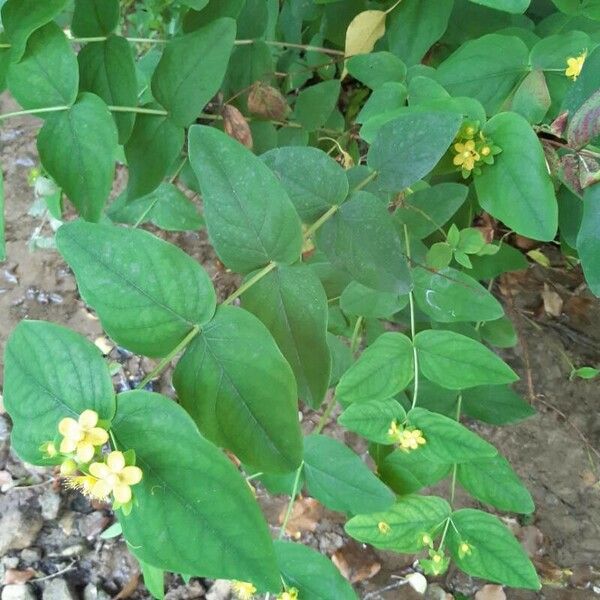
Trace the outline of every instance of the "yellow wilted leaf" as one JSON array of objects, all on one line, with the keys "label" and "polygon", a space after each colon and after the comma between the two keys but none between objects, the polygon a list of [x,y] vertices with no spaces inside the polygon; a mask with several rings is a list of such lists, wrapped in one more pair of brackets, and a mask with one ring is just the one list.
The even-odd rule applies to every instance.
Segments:
[{"label": "yellow wilted leaf", "polygon": [[378,10],[368,10],[358,14],[352,21],[349,26],[346,33],[345,52],[345,56],[348,57],[360,54],[366,54],[372,51],[376,42],[385,34],[386,16],[386,12]]}]

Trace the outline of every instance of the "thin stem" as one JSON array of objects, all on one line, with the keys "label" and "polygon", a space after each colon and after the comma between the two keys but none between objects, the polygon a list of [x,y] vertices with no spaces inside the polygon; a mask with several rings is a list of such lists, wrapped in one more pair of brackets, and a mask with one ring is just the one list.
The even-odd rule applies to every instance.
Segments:
[{"label": "thin stem", "polygon": [[336,403],[335,396],[332,396],[327,405],[325,410],[322,415],[317,425],[312,432],[312,434],[320,434],[328,422],[330,418]]},{"label": "thin stem", "polygon": [[293,510],[295,499],[298,493],[299,485],[302,472],[304,465],[304,461],[302,461],[296,472],[296,474],[293,485],[292,492],[288,505],[284,519],[282,523],[279,535],[279,540],[284,538],[286,529]]},{"label": "thin stem", "polygon": [[16,117],[24,115],[33,115],[56,112],[60,112],[68,110],[71,106],[52,106],[54,107],[49,107],[25,110],[13,112],[8,113],[0,114],[0,120]]},{"label": "thin stem", "polygon": [[256,473],[255,473],[246,477],[246,481],[251,481],[257,478],[258,478],[264,474],[263,472],[258,472]]},{"label": "thin stem", "polygon": [[223,305],[227,305],[232,303],[232,302],[239,297],[276,267],[276,262],[271,262],[259,271],[247,281],[240,286],[237,290],[224,300]]},{"label": "thin stem", "polygon": [[168,355],[164,357],[156,367],[137,385],[135,389],[142,389],[158,375],[162,372],[174,357],[185,348],[200,331],[199,327],[196,325],[188,334]]},{"label": "thin stem", "polygon": [[365,187],[379,175],[379,171],[373,171],[352,190],[354,192],[362,190]]},{"label": "thin stem", "polygon": [[438,548],[438,553],[443,548],[445,541],[446,536],[451,522],[451,517],[447,517],[445,525],[442,535]]},{"label": "thin stem", "polygon": [[[419,381],[418,353],[414,342],[416,335],[415,307],[414,302],[414,296],[412,290],[409,293],[409,299],[410,321],[412,346],[413,350],[414,377],[413,394],[412,398],[411,409],[415,408],[418,399]],[[404,233],[407,259],[408,257],[409,263],[411,258],[411,253],[409,233],[406,223],[404,226]]]},{"label": "thin stem", "polygon": [[[450,505],[453,506],[455,497],[456,486],[457,472],[457,464],[454,464],[453,467],[450,492]],[[457,401],[456,417],[456,421],[460,423],[460,419],[462,404],[462,393],[459,393]]]},{"label": "thin stem", "polygon": [[136,107],[120,106],[109,105],[108,107],[110,111],[115,112],[131,113],[144,114],[152,115],[165,116],[169,114],[167,111],[158,109],[152,109],[140,107]]},{"label": "thin stem", "polygon": [[385,13],[386,15],[393,11],[400,3],[403,0],[397,0],[392,6],[385,11]]},{"label": "thin stem", "polygon": [[336,213],[339,208],[339,205],[334,205],[314,223],[307,229],[304,235],[305,240],[309,238],[332,216]]},{"label": "thin stem", "polygon": [[351,340],[350,348],[352,353],[355,353],[358,345],[359,335],[363,321],[363,317],[359,316],[357,319]]},{"label": "thin stem", "polygon": [[269,40],[240,39],[235,41],[235,45],[252,45],[258,41],[271,46],[287,48],[294,48],[309,51],[313,51],[338,56],[344,56],[345,52],[329,48],[317,46],[307,45]]}]

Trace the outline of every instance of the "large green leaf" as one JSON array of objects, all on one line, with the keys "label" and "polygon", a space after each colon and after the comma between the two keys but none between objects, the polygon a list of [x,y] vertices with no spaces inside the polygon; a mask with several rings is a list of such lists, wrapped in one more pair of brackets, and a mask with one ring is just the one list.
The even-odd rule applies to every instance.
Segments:
[{"label": "large green leaf", "polygon": [[[97,94],[109,105],[128,107],[136,107],[138,94],[135,64],[131,48],[126,39],[111,34],[104,42],[91,43],[86,45],[80,52],[78,56],[81,85],[82,90]],[[119,133],[119,143],[124,144],[129,138],[134,127],[135,113],[117,112],[113,114]]]},{"label": "large green leaf", "polygon": [[299,93],[294,110],[294,117],[301,125],[309,131],[313,131],[324,125],[336,106],[340,90],[340,84],[339,80],[331,80],[318,83],[317,84],[306,88]]},{"label": "large green leaf", "polygon": [[404,197],[402,204],[394,213],[394,217],[401,223],[407,226],[411,237],[424,238],[443,226],[465,202],[469,189],[463,185],[455,183],[441,183],[434,186],[418,190]]},{"label": "large green leaf", "polygon": [[386,22],[386,36],[387,44],[391,52],[398,56],[409,66],[419,63],[431,46],[441,38],[446,29],[453,6],[453,0],[403,0],[388,16]]},{"label": "large green leaf", "polygon": [[112,427],[119,450],[134,450],[137,464],[143,471],[143,480],[134,487],[135,501],[133,509],[129,515],[118,514],[129,548],[145,562],[167,571],[184,572],[194,576],[248,580],[261,590],[277,591],[280,586],[278,571],[268,527],[244,479],[224,455],[201,436],[193,422],[183,409],[170,399],[143,390],[118,395],[117,411]]},{"label": "large green leaf", "polygon": [[71,28],[74,35],[81,37],[97,37],[107,35],[113,32],[118,25],[120,14],[120,5],[119,0],[75,0],[75,7],[72,20]]},{"label": "large green leaf", "polygon": [[81,295],[86,302],[98,312],[104,328],[115,341],[134,352],[149,356],[165,356],[197,326],[201,326],[212,318],[215,310],[216,296],[209,277],[199,264],[178,248],[144,231],[77,221],[63,225],[57,233],[57,245],[62,255],[75,273]]},{"label": "large green leaf", "polygon": [[299,397],[314,409],[319,407],[328,388],[331,368],[331,360],[327,340],[327,330],[328,312],[327,299],[321,283],[318,278],[308,266],[300,264],[292,266],[280,265],[248,290],[242,297],[243,306],[259,318],[268,328],[294,372],[298,388]]},{"label": "large green leaf", "polygon": [[408,414],[408,421],[410,425],[415,427],[423,432],[426,442],[418,451],[427,459],[433,462],[448,463],[459,463],[494,457],[498,452],[493,446],[471,431],[454,420],[439,414],[418,407],[411,410]]},{"label": "large green leaf", "polygon": [[383,400],[393,397],[405,388],[413,378],[413,348],[411,340],[402,333],[394,332],[386,332],[377,338],[362,354],[359,358],[342,377],[336,389],[336,395],[340,402],[347,404],[372,400]]},{"label": "large green leaf", "polygon": [[236,26],[234,19],[225,18],[214,21],[205,27],[181,37],[175,38],[166,45],[161,59],[152,78],[152,91],[155,98],[168,112],[173,123],[185,128],[196,119],[204,107],[218,91],[224,78],[235,38]]},{"label": "large green leaf", "polygon": [[84,219],[98,222],[112,186],[115,167],[115,157],[118,141],[117,129],[107,106],[99,97],[89,93],[83,93],[69,110],[50,114],[38,136],[37,145],[42,164],[70,199]]},{"label": "large green leaf", "polygon": [[409,292],[411,285],[410,275],[405,256],[402,241],[383,203],[375,196],[367,192],[357,192],[318,230],[317,241],[319,248],[323,250],[334,266],[345,270],[356,280],[366,286],[400,295]]},{"label": "large green leaf", "polygon": [[181,403],[192,416],[205,436],[216,444],[230,449],[244,462],[262,471],[288,472],[300,465],[302,450],[301,434],[298,420],[297,391],[293,373],[266,327],[250,313],[242,309],[224,306],[219,309],[214,318],[191,343],[176,368],[173,379]]},{"label": "large green leaf", "polygon": [[73,104],[77,97],[79,82],[76,56],[69,41],[56,23],[49,23],[32,34],[28,41],[26,51],[21,61],[11,64],[7,76],[7,84],[11,93],[24,109],[32,109]]},{"label": "large green leaf", "polygon": [[271,261],[287,264],[295,263],[300,258],[302,243],[301,224],[296,212],[283,186],[272,171],[257,157],[226,134],[214,128],[203,126],[193,126],[189,131],[189,150],[190,160],[203,192],[204,209],[209,235],[217,253],[225,265],[237,272],[247,272],[265,265]]},{"label": "large green leaf", "polygon": [[531,0],[470,0],[473,2],[498,10],[515,14],[520,14],[524,13],[531,3]]},{"label": "large green leaf", "polygon": [[[189,32],[207,24],[219,18],[226,17],[237,18],[245,5],[246,0],[209,0],[207,6],[200,11],[192,10],[187,12],[184,18],[184,31]],[[197,3],[204,0],[193,0]]]},{"label": "large green leaf", "polygon": [[530,124],[521,116],[515,113],[501,113],[492,118],[483,128],[483,133],[502,149],[502,153],[495,157],[494,165],[484,165],[481,174],[474,179],[480,205],[485,210],[520,234],[534,239],[546,241],[554,239],[558,225],[558,207],[551,178],[549,174],[541,145]]},{"label": "large green leaf", "polygon": [[[133,131],[125,147],[125,153],[129,170],[129,176],[127,193],[130,200],[144,196],[154,191],[161,183],[175,161],[179,156],[185,140],[185,129],[176,125],[166,116],[141,114],[136,117]],[[155,109],[160,107],[154,104],[149,107]]]},{"label": "large green leaf", "polygon": [[360,54],[350,57],[346,63],[349,74],[368,87],[374,90],[390,82],[404,82],[406,75],[406,65],[396,56],[390,52],[382,51],[380,52],[372,52],[368,54]]},{"label": "large green leaf", "polygon": [[351,404],[337,420],[343,427],[360,435],[370,441],[382,444],[390,444],[394,441],[389,432],[392,423],[402,423],[406,417],[406,412],[400,403],[395,398],[389,398],[385,400],[373,400]]},{"label": "large green leaf", "polygon": [[365,286],[355,281],[351,281],[343,291],[340,300],[340,306],[344,313],[350,315],[362,316],[366,318],[388,318],[405,307],[408,302],[408,295],[401,296],[392,292],[382,292]]},{"label": "large green leaf", "polygon": [[51,21],[69,5],[69,0],[45,0],[41,2],[37,0],[7,0],[3,5],[1,11],[1,19],[5,34],[11,45],[11,58],[13,62],[20,61],[25,51],[27,42],[32,33]]},{"label": "large green leaf", "polygon": [[[280,179],[300,217],[304,222],[311,223],[315,221],[332,206],[341,204],[346,197],[349,189],[348,179],[345,172],[337,162],[320,149],[312,147],[303,147],[290,146],[271,150],[261,157],[267,165]],[[307,172],[312,175],[307,178]]]},{"label": "large green leaf", "polygon": [[380,173],[375,183],[381,191],[399,192],[421,179],[431,171],[442,157],[454,139],[463,119],[458,113],[434,112],[420,112],[408,112],[385,124],[380,128],[367,156],[368,165]]},{"label": "large green leaf", "polygon": [[274,543],[276,556],[282,578],[287,586],[297,589],[302,600],[330,600],[334,598],[338,600],[356,600],[357,596],[349,582],[344,578],[330,559],[313,549],[302,544],[278,540]]},{"label": "large green leaf", "polygon": [[[463,509],[453,513],[451,517],[454,526],[448,529],[448,547],[458,567],[470,575],[513,587],[537,590],[541,587],[536,571],[519,543],[507,527],[496,517],[476,509]],[[470,547],[466,553],[458,551],[463,543],[467,543]]]},{"label": "large green leaf", "polygon": [[495,425],[504,425],[520,421],[535,414],[535,410],[507,385],[486,385],[465,390],[463,394],[463,408],[465,413],[472,418]]},{"label": "large green leaf", "polygon": [[522,40],[514,36],[495,34],[486,35],[474,40],[467,41],[438,67],[437,80],[454,96],[469,96],[477,99],[483,104],[488,115],[498,111],[528,70],[528,48]]},{"label": "large green leaf", "polygon": [[381,549],[405,553],[417,553],[425,547],[423,538],[426,534],[432,537],[439,529],[450,515],[451,509],[446,500],[435,496],[408,495],[399,498],[390,509],[372,514],[363,514],[354,516],[345,525],[346,532],[353,538]]},{"label": "large green leaf", "polygon": [[304,469],[308,493],[330,509],[351,514],[366,513],[388,509],[394,501],[394,495],[368,468],[357,455],[341,442],[323,435],[312,434],[304,439]]},{"label": "large green leaf", "polygon": [[414,293],[417,304],[422,311],[437,322],[486,321],[492,321],[503,316],[504,312],[499,302],[482,286],[475,280],[468,275],[449,267],[433,272],[420,267],[413,269]]},{"label": "large green leaf", "polygon": [[7,342],[4,359],[4,404],[13,422],[11,438],[12,446],[22,459],[33,464],[43,464],[44,460],[40,448],[43,443],[55,439],[58,434],[58,422],[65,417],[78,417],[85,409],[95,410],[104,421],[112,419],[115,409],[114,391],[109,370],[99,350],[90,342],[71,330],[46,322],[24,320],[15,328]]},{"label": "large green leaf", "polygon": [[469,462],[458,465],[457,472],[458,481],[473,497],[500,510],[526,514],[531,514],[535,508],[531,495],[504,457],[499,455],[490,459]]},{"label": "large green leaf", "polygon": [[583,213],[580,231],[577,237],[577,249],[580,257],[586,280],[591,290],[596,296],[600,296],[600,238],[598,234],[600,227],[600,183],[586,189],[584,194],[583,203]]},{"label": "large green leaf", "polygon": [[490,384],[512,383],[519,378],[514,371],[496,355],[479,342],[460,334],[451,331],[433,330],[426,330],[417,334],[415,341],[419,357],[419,366],[425,377],[443,387],[450,389],[461,389]]}]

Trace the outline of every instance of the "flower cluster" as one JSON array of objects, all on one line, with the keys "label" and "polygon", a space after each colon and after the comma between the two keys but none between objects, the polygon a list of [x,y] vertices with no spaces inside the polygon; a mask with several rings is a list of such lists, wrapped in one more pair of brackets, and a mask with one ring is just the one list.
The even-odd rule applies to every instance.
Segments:
[{"label": "flower cluster", "polygon": [[584,50],[579,56],[575,57],[571,57],[567,59],[567,67],[565,70],[565,76],[571,78],[574,82],[578,78],[581,73],[584,64],[587,57],[587,50]]},{"label": "flower cluster", "polygon": [[[251,600],[254,598],[257,591],[256,587],[251,582],[237,581],[233,581],[231,585],[233,594],[236,600]],[[295,588],[288,588],[288,589],[276,596],[276,600],[299,600],[299,591]]]},{"label": "flower cluster", "polygon": [[443,549],[437,550],[430,549],[428,554],[430,558],[419,560],[419,564],[426,575],[437,576],[443,574],[447,571],[451,559],[445,555]]},{"label": "flower cluster", "polygon": [[405,452],[410,452],[417,449],[421,446],[426,444],[426,440],[421,430],[400,425],[394,420],[390,425],[388,432],[391,441],[396,444],[399,449]]},{"label": "flower cluster", "polygon": [[453,158],[453,163],[461,172],[463,178],[467,178],[472,173],[479,174],[481,167],[485,164],[489,165],[494,163],[494,156],[500,153],[501,149],[493,144],[493,141],[489,138],[485,137],[476,122],[467,122],[461,128],[456,138],[453,147],[455,154]]},{"label": "flower cluster", "polygon": [[96,412],[92,410],[84,410],[77,419],[66,417],[59,422],[58,431],[62,438],[58,444],[52,441],[44,443],[41,448],[47,458],[60,460],[60,474],[65,480],[67,487],[81,491],[85,496],[107,502],[112,496],[114,508],[122,508],[126,513],[130,512],[132,501],[132,486],[138,484],[142,478],[142,470],[135,465],[135,454],[131,451],[125,453],[115,450],[105,455],[102,451],[109,439],[109,433],[102,425]]}]

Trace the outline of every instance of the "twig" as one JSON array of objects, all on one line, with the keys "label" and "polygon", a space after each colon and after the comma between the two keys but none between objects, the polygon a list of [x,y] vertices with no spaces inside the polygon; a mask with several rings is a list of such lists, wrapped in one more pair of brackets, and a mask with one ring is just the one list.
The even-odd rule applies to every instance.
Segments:
[{"label": "twig", "polygon": [[74,570],[74,566],[76,563],[76,561],[72,561],[69,565],[61,570],[57,571],[58,572],[43,577],[31,579],[30,582],[39,582],[48,580],[54,578],[72,570]]}]

